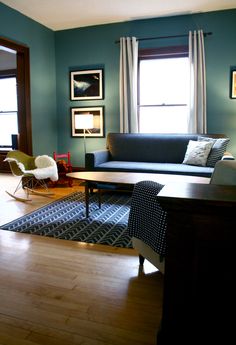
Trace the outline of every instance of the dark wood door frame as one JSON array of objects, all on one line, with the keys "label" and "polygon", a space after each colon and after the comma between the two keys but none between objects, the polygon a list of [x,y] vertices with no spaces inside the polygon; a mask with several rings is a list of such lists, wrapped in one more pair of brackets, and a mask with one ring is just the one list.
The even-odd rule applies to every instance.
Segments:
[{"label": "dark wood door frame", "polygon": [[6,38],[0,37],[0,45],[15,50],[17,53],[17,71],[16,75],[17,83],[18,112],[18,126],[19,134],[18,145],[18,149],[32,156],[32,138],[31,115],[30,92],[30,71],[29,52],[29,48],[26,46],[15,42]]}]

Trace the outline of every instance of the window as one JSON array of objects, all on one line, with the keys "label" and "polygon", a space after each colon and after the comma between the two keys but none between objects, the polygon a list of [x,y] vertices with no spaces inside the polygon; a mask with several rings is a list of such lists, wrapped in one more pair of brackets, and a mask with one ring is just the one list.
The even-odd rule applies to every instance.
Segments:
[{"label": "window", "polygon": [[[30,93],[30,62],[29,55],[30,51],[28,47],[24,45],[20,44],[9,39],[6,39],[0,36],[0,50],[7,51],[11,51],[15,54],[16,62],[15,67],[3,65],[2,53],[0,53],[0,78],[13,76],[16,77],[17,85],[17,103],[18,107],[17,111],[18,127],[18,149],[27,154],[32,156],[32,135],[31,112],[31,107],[30,102],[31,98]],[[2,163],[0,158],[0,171],[5,171],[5,164]],[[2,158],[6,154],[9,149],[3,150],[0,151],[5,151],[1,156]],[[0,95],[0,99],[2,99],[1,94]],[[0,139],[0,146],[1,144],[1,137]],[[6,60],[9,62],[9,59]]]},{"label": "window", "polygon": [[12,142],[11,135],[19,133],[18,132],[17,109],[17,98],[16,81],[16,77],[4,77],[0,79],[0,96],[1,94],[0,101],[0,148],[2,149],[11,148]]},{"label": "window", "polygon": [[153,51],[147,50],[142,51],[139,58],[139,116],[140,132],[147,133],[187,133],[188,104],[189,90],[189,75],[188,54],[186,46],[173,49],[167,48]]}]

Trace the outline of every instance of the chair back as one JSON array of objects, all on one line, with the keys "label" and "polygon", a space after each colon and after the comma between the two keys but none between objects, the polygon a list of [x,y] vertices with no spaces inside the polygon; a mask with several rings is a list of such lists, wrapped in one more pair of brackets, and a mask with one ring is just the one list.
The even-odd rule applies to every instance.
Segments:
[{"label": "chair back", "polygon": [[61,159],[66,159],[68,167],[69,166],[71,166],[71,159],[70,161],[71,157],[70,152],[59,154],[55,152],[53,152],[53,157],[55,161],[57,161]]},{"label": "chair back", "polygon": [[23,164],[25,170],[31,170],[36,168],[35,163],[35,157],[27,155],[27,154],[18,150],[14,150],[8,152],[5,160],[9,163],[12,174],[16,176],[21,176],[24,174],[20,167],[20,164]]}]

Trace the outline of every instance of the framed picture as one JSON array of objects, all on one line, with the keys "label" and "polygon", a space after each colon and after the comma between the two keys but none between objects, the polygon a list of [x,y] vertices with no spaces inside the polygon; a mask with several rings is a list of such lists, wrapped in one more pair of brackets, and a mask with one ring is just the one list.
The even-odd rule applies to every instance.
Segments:
[{"label": "framed picture", "polygon": [[71,71],[70,74],[70,82],[71,100],[94,100],[103,99],[103,71],[102,69],[99,69],[95,70],[91,70]]},{"label": "framed picture", "polygon": [[85,107],[71,108],[71,115],[72,133],[72,137],[104,137],[104,106],[97,106],[95,107]]},{"label": "framed picture", "polygon": [[232,98],[236,98],[236,69],[234,70],[232,70],[231,73],[231,84],[230,97]]}]

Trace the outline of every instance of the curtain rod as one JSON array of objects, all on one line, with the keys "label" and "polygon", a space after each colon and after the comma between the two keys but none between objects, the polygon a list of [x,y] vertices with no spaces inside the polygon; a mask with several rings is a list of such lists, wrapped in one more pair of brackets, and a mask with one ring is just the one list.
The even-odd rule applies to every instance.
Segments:
[{"label": "curtain rod", "polygon": [[[177,35],[165,36],[149,37],[141,38],[137,38],[138,41],[150,40],[159,39],[165,39],[174,38],[183,37],[187,37],[190,35],[186,34],[180,34],[182,35]],[[202,34],[204,34],[204,37],[210,35],[212,35],[212,32],[207,32]],[[115,43],[120,43],[120,40],[116,40]]]}]

